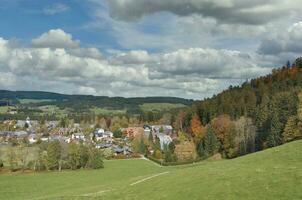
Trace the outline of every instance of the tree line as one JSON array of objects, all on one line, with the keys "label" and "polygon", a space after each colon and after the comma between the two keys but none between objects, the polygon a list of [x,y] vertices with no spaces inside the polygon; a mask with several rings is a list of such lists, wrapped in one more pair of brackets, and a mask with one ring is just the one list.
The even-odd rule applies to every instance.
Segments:
[{"label": "tree line", "polygon": [[60,171],[64,169],[69,169],[73,170],[80,169],[99,169],[104,167],[102,158],[103,156],[99,149],[97,149],[92,146],[86,144],[80,143],[72,143],[68,144],[63,142],[55,141],[50,142],[44,142],[34,147],[30,147],[25,144],[22,144],[18,146],[10,146],[6,151],[6,162],[0,160],[0,167],[6,167],[13,171],[21,170],[22,171],[26,170],[43,171],[45,170],[50,171],[56,170]]}]

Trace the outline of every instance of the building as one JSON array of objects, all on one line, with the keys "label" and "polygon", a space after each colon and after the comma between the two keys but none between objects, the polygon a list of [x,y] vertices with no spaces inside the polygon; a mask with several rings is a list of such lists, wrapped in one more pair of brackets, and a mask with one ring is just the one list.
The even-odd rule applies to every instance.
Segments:
[{"label": "building", "polygon": [[36,143],[38,140],[38,138],[36,134],[31,134],[28,136],[28,140],[30,144]]},{"label": "building", "polygon": [[156,135],[160,133],[162,133],[168,135],[172,135],[173,131],[173,129],[171,125],[152,125],[151,128],[152,133]]},{"label": "building", "polygon": [[162,134],[164,133],[160,133],[155,136],[158,137],[160,141],[161,149],[163,150],[165,146],[165,145],[169,145],[172,141],[172,139],[170,135]]}]

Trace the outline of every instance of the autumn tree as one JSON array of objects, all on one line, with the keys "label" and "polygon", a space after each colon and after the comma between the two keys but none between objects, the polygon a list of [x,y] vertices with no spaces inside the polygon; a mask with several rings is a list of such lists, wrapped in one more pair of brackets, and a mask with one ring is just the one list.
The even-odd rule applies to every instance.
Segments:
[{"label": "autumn tree", "polygon": [[190,131],[193,138],[197,141],[198,141],[204,137],[204,128],[201,123],[200,120],[200,119],[197,114],[194,114],[192,117],[191,121],[190,122]]},{"label": "autumn tree", "polygon": [[223,142],[225,137],[229,134],[229,132],[231,125],[232,122],[230,116],[225,114],[223,115],[221,115],[214,119],[213,119],[212,123],[212,127],[218,139],[222,142]]},{"label": "autumn tree", "polygon": [[283,138],[284,142],[287,142],[292,141],[297,138],[299,137],[300,133],[299,134],[298,124],[298,120],[297,116],[293,116],[289,118],[286,124],[283,134]]}]

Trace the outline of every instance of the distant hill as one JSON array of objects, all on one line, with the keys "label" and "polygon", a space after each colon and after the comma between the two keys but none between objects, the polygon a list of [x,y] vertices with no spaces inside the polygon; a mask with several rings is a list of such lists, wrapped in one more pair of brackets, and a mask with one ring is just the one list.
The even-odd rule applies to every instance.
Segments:
[{"label": "distant hill", "polygon": [[43,99],[43,100],[47,99],[60,101],[63,100],[96,100],[105,102],[108,101],[118,101],[126,103],[133,103],[137,104],[150,103],[178,103],[186,105],[191,105],[193,102],[193,100],[183,99],[185,98],[169,97],[137,97],[133,98],[115,97],[102,96],[84,95],[69,95],[50,92],[40,91],[18,91],[0,90],[0,99],[12,99],[10,100],[17,99]]},{"label": "distant hill", "polygon": [[[126,114],[131,115],[143,114],[147,112],[160,113],[167,112],[167,107],[171,111],[192,105],[194,101],[192,100],[174,97],[137,97],[133,98],[115,97],[102,96],[84,95],[70,95],[40,91],[16,91],[0,90],[0,106],[4,106],[9,105],[19,107],[23,114],[26,115],[32,114],[33,118],[35,113],[41,112],[41,106],[44,113],[55,113],[59,115],[66,114],[75,114],[79,115],[91,113],[105,115],[113,115],[117,114],[122,115]],[[144,108],[155,108],[152,110]],[[2,113],[2,118],[3,116],[5,113]]]}]

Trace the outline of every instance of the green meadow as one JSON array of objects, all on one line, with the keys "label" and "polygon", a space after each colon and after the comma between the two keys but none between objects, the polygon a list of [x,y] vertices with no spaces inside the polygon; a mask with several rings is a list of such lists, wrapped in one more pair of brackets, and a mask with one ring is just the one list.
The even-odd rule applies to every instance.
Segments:
[{"label": "green meadow", "polygon": [[26,174],[18,173],[0,175],[0,199],[10,200],[55,199],[130,199],[128,200],[143,199],[186,199],[215,200],[219,199],[228,200],[257,200],[259,199],[298,200],[302,199],[302,140],[300,140],[277,147],[231,160],[211,161],[206,161],[195,164],[171,167],[161,167],[154,163],[143,159],[121,160],[105,161],[105,168],[100,170],[87,170],[56,172],[30,173]]}]

